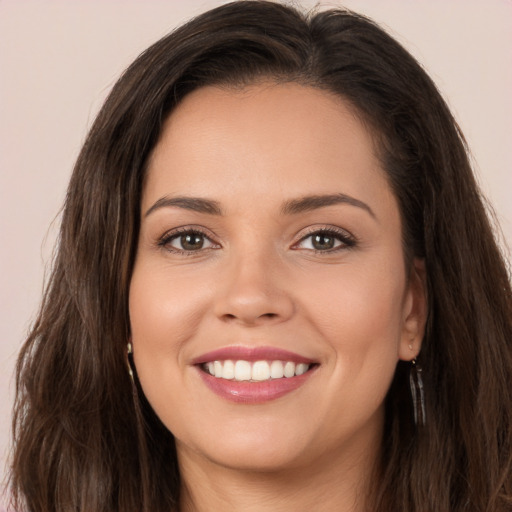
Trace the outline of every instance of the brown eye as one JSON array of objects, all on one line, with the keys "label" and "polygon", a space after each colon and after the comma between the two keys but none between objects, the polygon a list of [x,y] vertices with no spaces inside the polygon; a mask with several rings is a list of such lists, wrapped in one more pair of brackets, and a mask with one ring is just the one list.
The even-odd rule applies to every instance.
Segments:
[{"label": "brown eye", "polygon": [[204,234],[198,231],[182,231],[182,232],[171,234],[163,238],[159,244],[172,252],[181,253],[199,252],[199,251],[215,247],[215,244]]},{"label": "brown eye", "polygon": [[315,250],[327,250],[331,249],[335,247],[336,239],[332,236],[328,234],[322,234],[317,234],[313,235],[311,241],[312,245]]},{"label": "brown eye", "polygon": [[345,231],[341,232],[330,230],[319,230],[304,237],[295,247],[297,249],[304,249],[319,252],[334,252],[338,250],[352,247],[356,245],[356,241],[350,234]]},{"label": "brown eye", "polygon": [[203,248],[204,244],[204,235],[199,234],[195,233],[188,234],[184,234],[179,237],[179,241],[183,250],[190,251],[198,250]]}]

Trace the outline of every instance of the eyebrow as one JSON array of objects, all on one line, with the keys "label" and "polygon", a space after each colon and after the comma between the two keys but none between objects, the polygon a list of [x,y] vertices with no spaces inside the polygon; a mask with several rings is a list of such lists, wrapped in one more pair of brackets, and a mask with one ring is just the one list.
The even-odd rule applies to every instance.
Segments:
[{"label": "eyebrow", "polygon": [[166,207],[176,207],[201,213],[213,215],[222,215],[222,210],[219,203],[216,201],[202,198],[190,197],[172,197],[164,196],[156,201],[145,213],[145,217],[146,217],[156,210]]},{"label": "eyebrow", "polygon": [[296,214],[321,208],[338,204],[346,204],[360,208],[366,211],[376,220],[376,216],[372,209],[364,202],[342,193],[337,194],[304,196],[302,198],[286,201],[282,208],[282,213],[288,215]]},{"label": "eyebrow", "polygon": [[[375,214],[369,205],[357,199],[342,193],[337,194],[321,195],[315,195],[305,196],[301,198],[286,201],[282,206],[281,213],[285,215],[293,215],[321,208],[339,204],[346,204],[360,208],[366,211],[375,219]],[[176,207],[201,213],[220,216],[223,215],[222,209],[218,201],[203,198],[182,196],[174,197],[164,196],[156,201],[145,213],[145,217],[159,209],[167,207]]]}]

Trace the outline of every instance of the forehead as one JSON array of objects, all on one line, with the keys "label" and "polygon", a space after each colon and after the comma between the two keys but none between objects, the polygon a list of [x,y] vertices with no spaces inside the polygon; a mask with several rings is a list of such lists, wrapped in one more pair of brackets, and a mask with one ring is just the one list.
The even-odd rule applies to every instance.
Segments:
[{"label": "forehead", "polygon": [[263,199],[267,202],[274,197],[277,203],[284,198],[308,194],[332,193],[334,187],[340,188],[339,192],[369,198],[376,193],[390,194],[385,175],[375,154],[372,136],[354,112],[352,105],[340,98],[322,90],[293,83],[281,84],[266,83],[239,89],[204,87],[186,96],[166,121],[159,141],[150,159],[143,199],[143,208],[163,194],[205,196],[232,201],[240,195]]}]

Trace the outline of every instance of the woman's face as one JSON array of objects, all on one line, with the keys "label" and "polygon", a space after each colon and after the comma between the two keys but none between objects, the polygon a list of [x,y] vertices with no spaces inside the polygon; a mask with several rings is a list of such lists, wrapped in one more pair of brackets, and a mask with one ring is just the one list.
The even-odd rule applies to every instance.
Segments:
[{"label": "woman's face", "polygon": [[293,467],[339,458],[351,464],[376,451],[383,428],[383,402],[399,359],[411,360],[419,351],[425,316],[419,263],[406,270],[402,248],[401,223],[397,203],[373,150],[371,137],[344,101],[319,90],[294,84],[265,84],[237,90],[206,87],[189,94],[170,116],[151,158],[143,192],[140,236],[130,291],[130,315],[135,364],[144,393],[160,419],[175,436],[180,462],[201,461],[237,468],[270,469]]}]

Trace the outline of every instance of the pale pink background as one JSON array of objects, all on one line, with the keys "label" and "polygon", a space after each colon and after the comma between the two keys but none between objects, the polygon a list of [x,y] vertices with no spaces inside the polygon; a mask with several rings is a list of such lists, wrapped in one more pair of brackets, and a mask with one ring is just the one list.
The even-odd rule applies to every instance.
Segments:
[{"label": "pale pink background", "polygon": [[[188,18],[222,2],[215,0],[81,0],[0,0],[0,336],[0,468],[4,465],[9,436],[15,357],[29,325],[34,318],[41,293],[45,267],[49,261],[58,222],[51,223],[58,215],[71,169],[87,130],[103,100],[119,74],[145,47]],[[483,188],[494,205],[508,244],[512,242],[512,33],[512,1],[506,0],[346,0],[343,5],[372,17],[385,25],[424,64],[449,102],[473,150],[476,169]],[[308,0],[301,3],[309,7],[318,3]],[[328,6],[341,5],[337,2],[318,2]]]}]

